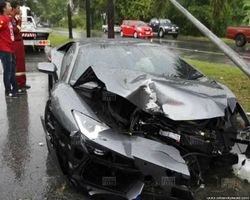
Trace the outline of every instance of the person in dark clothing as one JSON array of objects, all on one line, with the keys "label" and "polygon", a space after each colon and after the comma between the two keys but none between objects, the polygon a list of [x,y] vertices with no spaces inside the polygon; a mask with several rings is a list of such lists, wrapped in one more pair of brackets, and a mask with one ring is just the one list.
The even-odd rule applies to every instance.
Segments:
[{"label": "person in dark clothing", "polygon": [[14,36],[13,27],[9,17],[10,14],[12,9],[10,3],[6,1],[0,1],[0,59],[2,63],[3,67],[3,72],[5,91],[5,95],[8,97],[17,97],[16,95],[18,91],[18,89],[15,75],[16,71],[15,56],[13,48]]}]

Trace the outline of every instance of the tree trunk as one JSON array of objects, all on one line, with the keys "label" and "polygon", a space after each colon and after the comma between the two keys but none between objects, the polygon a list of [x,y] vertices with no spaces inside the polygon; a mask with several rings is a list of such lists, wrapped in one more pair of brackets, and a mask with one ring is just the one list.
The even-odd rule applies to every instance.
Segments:
[{"label": "tree trunk", "polygon": [[90,0],[86,0],[86,26],[87,38],[90,38],[91,36],[91,21],[90,20],[91,16],[89,15],[91,15],[90,10]]},{"label": "tree trunk", "polygon": [[68,10],[67,8],[68,18],[68,23],[69,37],[71,40],[73,38],[72,25],[72,12],[70,4],[68,4]]},{"label": "tree trunk", "polygon": [[108,0],[107,10],[108,20],[108,38],[115,38],[114,27],[114,5],[113,0]]}]

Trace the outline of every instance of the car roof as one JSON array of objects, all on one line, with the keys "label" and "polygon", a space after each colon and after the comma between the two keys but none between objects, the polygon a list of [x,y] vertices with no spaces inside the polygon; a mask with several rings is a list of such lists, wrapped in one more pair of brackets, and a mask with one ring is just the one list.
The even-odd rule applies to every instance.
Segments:
[{"label": "car roof", "polygon": [[129,20],[125,19],[122,21],[129,21],[138,22],[142,20]]}]

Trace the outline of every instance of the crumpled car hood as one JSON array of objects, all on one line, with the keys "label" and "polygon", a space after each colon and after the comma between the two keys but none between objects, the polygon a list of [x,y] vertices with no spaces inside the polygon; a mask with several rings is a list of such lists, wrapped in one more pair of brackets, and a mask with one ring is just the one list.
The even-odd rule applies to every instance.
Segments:
[{"label": "crumpled car hood", "polygon": [[75,84],[75,86],[83,84],[89,81],[85,78],[88,77],[84,74],[89,74],[91,70],[95,74],[98,79],[105,84],[107,90],[123,97],[127,99],[134,104],[145,111],[153,113],[157,112],[165,114],[169,118],[176,121],[189,120],[198,120],[222,117],[225,115],[225,109],[228,105],[228,97],[234,101],[235,97],[221,86],[215,82],[202,82],[195,80],[185,80],[181,79],[160,77],[138,71],[134,71],[125,69],[118,69],[110,68],[112,69],[90,67],[79,79]]}]

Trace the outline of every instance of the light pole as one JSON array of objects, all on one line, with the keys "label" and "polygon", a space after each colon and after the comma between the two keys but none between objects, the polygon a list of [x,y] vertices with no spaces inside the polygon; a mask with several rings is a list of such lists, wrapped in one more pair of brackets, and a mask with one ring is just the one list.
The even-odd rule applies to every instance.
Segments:
[{"label": "light pole", "polygon": [[237,53],[233,50],[213,33],[205,26],[198,20],[187,10],[180,4],[175,0],[169,0],[186,18],[190,21],[206,36],[220,49],[222,50],[224,54],[228,56],[235,64],[237,66],[249,77],[250,77],[250,68],[246,62],[240,57],[238,53]]}]

